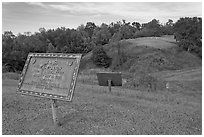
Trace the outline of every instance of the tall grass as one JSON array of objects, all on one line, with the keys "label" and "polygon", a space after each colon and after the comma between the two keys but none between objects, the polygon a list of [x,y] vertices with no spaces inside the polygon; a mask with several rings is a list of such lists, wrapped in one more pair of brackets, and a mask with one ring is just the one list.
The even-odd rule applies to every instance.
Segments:
[{"label": "tall grass", "polygon": [[3,80],[7,79],[18,80],[20,79],[20,74],[18,73],[8,72],[6,73],[2,73],[2,78]]}]

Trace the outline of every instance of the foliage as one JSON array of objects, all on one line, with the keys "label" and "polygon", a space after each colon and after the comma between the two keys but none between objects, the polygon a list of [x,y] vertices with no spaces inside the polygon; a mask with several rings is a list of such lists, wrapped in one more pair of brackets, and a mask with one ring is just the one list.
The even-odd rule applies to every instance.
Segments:
[{"label": "foliage", "polygon": [[93,31],[92,39],[94,41],[92,42],[103,45],[108,43],[111,36],[111,34],[108,29],[108,25],[107,25],[103,23],[101,26],[101,27],[94,28],[96,29]]},{"label": "foliage", "polygon": [[153,19],[153,20],[147,23],[143,23],[141,26],[139,23],[135,22],[133,22],[133,25],[137,27],[136,28],[140,31],[136,31],[134,34],[134,38],[143,37],[159,37],[163,35],[172,35],[173,33],[173,20],[169,19],[166,23],[165,25],[161,25],[159,22],[159,20]]},{"label": "foliage", "polygon": [[93,32],[96,27],[95,23],[91,22],[87,22],[87,23],[84,30],[87,32],[89,37],[91,38],[93,34]]},{"label": "foliage", "polygon": [[142,30],[137,32],[134,34],[134,38],[143,37],[160,37],[161,35],[161,33],[158,33],[158,31],[154,29],[149,29],[143,28]]},{"label": "foliage", "polygon": [[160,26],[159,20],[153,19],[153,20],[147,23],[142,24],[142,28],[140,32],[138,33],[137,33],[136,37],[150,37],[154,36],[158,37],[162,35],[161,24]]},{"label": "foliage", "polygon": [[104,47],[97,45],[99,46],[97,46],[94,48],[92,56],[94,64],[98,65],[97,66],[106,68],[110,66],[111,62],[111,58],[107,55],[103,48]]},{"label": "foliage", "polygon": [[175,36],[176,40],[179,42],[179,46],[186,50],[190,52],[194,52],[194,53],[198,54],[198,56],[202,58],[202,18],[193,17],[195,18],[184,17],[186,18],[181,18],[174,24],[174,28]]},{"label": "foliage", "polygon": [[137,28],[134,27],[129,24],[131,23],[125,23],[125,20],[123,20],[124,24],[121,26],[120,31],[120,32],[122,36],[121,38],[124,39],[134,38],[134,33],[138,31]]},{"label": "foliage", "polygon": [[13,71],[13,72],[22,70],[26,59],[29,52],[31,52],[36,53],[34,52],[41,53],[50,52],[55,53],[59,52],[64,53],[80,53],[85,54],[92,50],[94,45],[90,42],[92,42],[84,27],[84,29],[75,30],[73,29],[71,30],[63,27],[61,28],[57,28],[56,30],[52,29],[47,30],[47,32],[43,27],[38,30],[41,31],[30,36],[30,33],[18,34],[18,36],[15,36],[12,32],[8,31],[4,32],[2,36],[2,64],[5,71]]},{"label": "foliage", "polygon": [[38,30],[40,31],[33,34],[29,32],[22,33],[16,36],[10,31],[5,31],[2,35],[2,65],[5,71],[21,71],[24,65],[26,59],[29,52],[35,52],[40,53],[44,52],[61,53],[80,53],[84,55],[91,51],[96,47],[105,45],[106,44],[111,45],[115,45],[118,52],[118,61],[114,59],[115,64],[121,66],[125,58],[120,50],[120,46],[119,41],[125,39],[131,39],[141,37],[158,37],[162,35],[168,35],[174,33],[177,40],[180,46],[187,50],[195,53],[202,57],[202,37],[201,33],[202,27],[202,18],[182,18],[174,24],[172,19],[170,19],[163,25],[159,23],[159,20],[154,19],[149,22],[141,24],[135,21],[131,23],[132,22],[126,22],[125,20],[114,22],[108,25],[103,22],[100,26],[96,26],[94,22],[87,22],[86,25],[81,24],[77,29],[71,29],[63,27],[54,29],[49,29],[47,30],[43,27]]},{"label": "foliage", "polygon": [[132,25],[134,27],[139,31],[141,28],[141,24],[138,22],[133,22]]},{"label": "foliage", "polygon": [[173,25],[173,20],[169,19],[167,23],[166,21],[166,23],[163,27],[162,25],[162,33],[165,35],[173,35],[173,27],[174,23]]}]

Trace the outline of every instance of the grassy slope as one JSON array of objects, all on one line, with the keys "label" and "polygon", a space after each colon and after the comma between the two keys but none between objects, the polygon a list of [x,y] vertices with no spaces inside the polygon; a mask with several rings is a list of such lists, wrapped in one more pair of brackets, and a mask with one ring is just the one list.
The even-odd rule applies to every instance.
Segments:
[{"label": "grassy slope", "polygon": [[125,41],[131,42],[134,45],[147,46],[156,48],[165,49],[173,46],[177,46],[176,45],[175,41],[176,42],[173,38],[172,36],[166,36],[162,37],[146,37],[134,39],[129,39]]},{"label": "grassy slope", "polygon": [[159,77],[163,79],[169,83],[170,85],[170,89],[175,92],[179,92],[184,94],[187,95],[191,96],[195,96],[198,98],[202,98],[202,67],[198,67],[198,68],[191,69],[187,69],[174,71],[166,71],[158,72],[153,74],[154,76]]},{"label": "grassy slope", "polygon": [[[127,68],[125,72],[123,69],[123,87],[115,87],[112,89],[112,93],[108,93],[108,88],[98,86],[97,78],[95,74],[99,71],[111,71],[106,69],[85,69],[80,71],[79,73],[77,85],[74,95],[73,102],[59,102],[59,111],[61,115],[62,126],[57,128],[52,127],[52,119],[50,103],[48,100],[39,98],[24,96],[23,97],[15,94],[17,83],[16,79],[20,76],[16,74],[3,74],[2,97],[2,133],[5,134],[86,134],[201,134],[202,124],[202,76],[201,61],[196,57],[186,52],[182,52],[177,53],[173,46],[168,46],[168,48],[172,48],[169,54],[165,49],[159,50],[154,46],[135,45],[130,42],[126,42],[126,46],[124,50],[129,56],[130,64],[126,64]],[[125,81],[131,79],[139,77],[139,70],[143,69],[153,76],[169,82],[171,87],[169,91],[165,89],[154,92],[148,92],[134,89],[130,89],[128,84],[135,81]],[[150,64],[153,57],[162,57],[166,59],[167,65],[172,65],[173,69],[169,69],[170,67],[163,65],[159,70],[157,66],[147,66]],[[109,48],[108,53],[114,56],[113,48]],[[172,38],[165,37],[161,39],[172,42]],[[91,53],[85,57],[86,61],[90,61]],[[153,72],[143,68],[147,68],[155,70]],[[89,62],[84,62],[89,68]],[[140,60],[135,56],[139,56]],[[148,38],[142,38],[145,40]]]},{"label": "grassy slope", "polygon": [[[135,85],[140,86],[141,85],[139,81],[146,75],[150,74],[160,81],[157,85],[161,85],[161,89],[165,87],[165,82],[170,80],[160,76],[160,71],[162,74],[168,71],[170,74],[178,71],[176,70],[187,70],[195,68],[201,68],[202,60],[194,55],[178,48],[178,47],[175,43],[173,36],[164,36],[162,37],[147,37],[134,39],[130,39],[121,41],[121,50],[123,54],[126,59],[122,66],[122,71],[124,83],[124,86],[127,87],[135,88]],[[82,64],[86,64],[87,68],[81,71],[84,74],[83,77],[80,77],[80,80],[87,83],[97,84],[97,79],[95,73],[99,71],[109,71],[111,70],[96,69],[96,68],[91,61],[91,57],[92,53],[91,52],[87,55],[82,58]],[[115,62],[117,62],[117,48],[112,45],[106,45],[105,48],[109,56],[112,57],[113,61],[111,68],[114,68]],[[198,87],[198,90],[201,90],[200,86],[202,81],[198,80],[193,82],[195,82],[194,86]],[[184,84],[182,80],[181,88]],[[176,81],[172,81],[173,83],[178,82]],[[156,73],[159,75],[152,75]],[[90,71],[89,68],[93,68]],[[178,78],[175,77],[174,80]],[[201,70],[198,71],[201,73]],[[178,89],[173,89],[176,90]]]},{"label": "grassy slope", "polygon": [[[162,37],[148,37],[133,39],[124,40],[120,41],[121,49],[121,51],[125,58],[125,60],[122,68],[127,72],[127,71],[134,72],[146,71],[146,73],[164,70],[180,70],[180,69],[196,67],[201,66],[201,59],[189,53],[178,48],[172,36],[166,36]],[[114,45],[110,45],[103,46],[107,52],[107,53],[113,60],[112,68],[114,67],[114,63],[115,63],[118,57],[117,54],[117,49]],[[95,68],[91,61],[92,52],[91,52],[82,58],[83,65],[80,66],[86,66],[90,67]]]},{"label": "grassy slope", "polygon": [[72,135],[91,134],[143,134],[201,134],[202,122],[202,110],[201,99],[194,96],[188,96],[180,93],[158,92],[154,93],[150,92],[144,92],[117,87],[112,89],[112,93],[108,93],[108,88],[95,85],[82,84],[81,82],[77,82],[77,85],[72,102],[58,102],[59,108],[60,120],[63,126],[55,128],[52,122],[51,108],[49,100],[35,97],[16,95],[15,91],[18,81],[15,80],[5,79],[2,84],[2,134],[33,134],[31,135],[39,134],[43,135],[56,134]]},{"label": "grassy slope", "polygon": [[[123,66],[125,69],[133,72],[142,71],[146,71],[146,73],[164,70],[178,70],[186,68],[201,66],[201,60],[197,57],[185,51],[180,50],[173,41],[175,41],[174,40],[170,38],[150,37],[144,37],[146,38],[141,38],[125,40],[121,41],[121,51],[127,59]],[[113,47],[106,47],[108,53],[113,59],[118,56],[117,55],[117,49]]]}]

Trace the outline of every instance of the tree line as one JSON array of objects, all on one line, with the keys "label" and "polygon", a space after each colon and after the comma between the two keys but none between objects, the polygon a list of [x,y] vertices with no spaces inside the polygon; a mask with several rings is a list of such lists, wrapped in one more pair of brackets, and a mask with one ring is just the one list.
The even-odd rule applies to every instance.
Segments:
[{"label": "tree line", "polygon": [[[154,19],[150,22],[141,24],[138,22],[126,22],[126,20],[119,21],[114,23],[114,21],[108,25],[103,22],[99,27],[93,22],[87,22],[86,25],[81,25],[76,28],[78,29],[71,29],[63,27],[55,29],[50,29],[40,28],[38,33],[31,34],[29,31],[22,34],[19,33],[16,37],[11,31],[5,31],[2,35],[2,59],[3,71],[14,71],[14,72],[22,70],[28,54],[29,52],[38,53],[80,53],[84,55],[93,50],[97,52],[93,52],[102,56],[107,59],[109,59],[109,65],[110,63],[110,58],[107,58],[103,49],[103,45],[119,41],[123,39],[126,39],[142,37],[159,37],[163,35],[174,35],[177,41],[179,46],[183,47],[184,50],[195,53],[202,58],[202,18],[195,17],[193,18],[185,17],[187,18],[181,18],[175,23],[170,18],[165,24],[161,24],[158,20]],[[97,65],[102,66],[103,62],[100,64],[101,61],[99,56],[99,61],[95,61]],[[108,68],[107,64],[104,65]],[[99,53],[97,50],[98,47]]]}]

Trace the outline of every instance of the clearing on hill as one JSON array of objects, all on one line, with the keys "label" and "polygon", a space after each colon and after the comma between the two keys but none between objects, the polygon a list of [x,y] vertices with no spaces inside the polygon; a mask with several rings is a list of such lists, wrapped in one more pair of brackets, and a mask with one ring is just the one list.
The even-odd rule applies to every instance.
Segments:
[{"label": "clearing on hill", "polygon": [[134,39],[129,39],[124,41],[129,42],[133,45],[131,46],[145,46],[161,49],[163,49],[172,47],[177,46],[176,44],[176,40],[172,37],[174,36],[165,36],[161,37],[145,37]]},{"label": "clearing on hill", "polygon": [[[120,42],[120,49],[121,55],[118,55],[118,45],[110,44],[105,46],[106,51],[108,55],[112,58],[112,63],[111,67],[114,71],[118,69],[127,71],[133,73],[139,73],[143,72],[145,73],[149,73],[167,70],[178,70],[188,68],[197,67],[201,66],[201,64],[202,60],[198,57],[178,47],[175,41],[172,36],[166,36],[162,37],[147,37],[134,39],[122,40]],[[118,64],[118,58],[121,58],[122,62],[122,64],[119,69]]]},{"label": "clearing on hill", "polygon": [[[169,74],[175,74],[176,77],[171,77],[171,79],[191,79],[191,75],[182,75],[178,78],[177,75],[178,71],[182,72],[182,71],[195,69],[200,68],[195,75],[203,74],[200,70],[202,66],[202,60],[198,57],[184,50],[177,46],[176,42],[173,38],[173,36],[165,36],[161,37],[147,37],[134,39],[122,40],[118,43],[120,43],[121,58],[122,62],[121,66],[118,65],[118,58],[119,60],[118,51],[118,45],[114,44],[108,44],[104,46],[104,48],[109,56],[112,58],[112,63],[110,67],[105,71],[121,71],[123,75],[124,81],[126,81],[126,86],[131,87],[138,88],[138,86],[143,85],[147,85],[149,81],[147,80],[159,80],[158,85],[162,86],[161,89],[165,88],[165,82],[168,81],[174,82],[165,76]],[[97,70],[93,63],[91,58],[93,53],[91,52],[86,55],[82,58],[81,66],[85,66],[81,70],[86,73],[88,70],[93,69]],[[178,86],[183,90],[181,86],[186,85],[186,87],[192,89],[187,85],[192,85],[187,82],[181,83],[183,83],[179,85],[174,83],[176,90]],[[200,89],[201,86],[199,85],[201,80],[197,81],[193,84]],[[157,73],[157,75],[153,74]],[[141,83],[142,80],[142,84]]]}]

